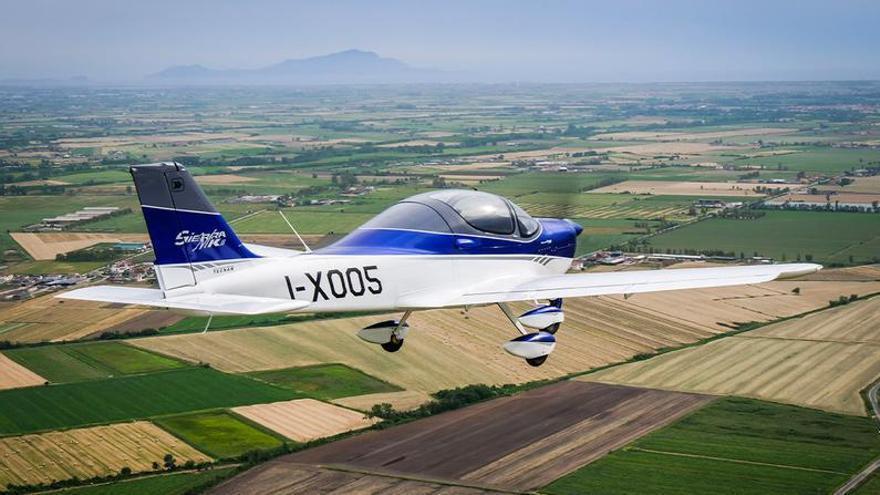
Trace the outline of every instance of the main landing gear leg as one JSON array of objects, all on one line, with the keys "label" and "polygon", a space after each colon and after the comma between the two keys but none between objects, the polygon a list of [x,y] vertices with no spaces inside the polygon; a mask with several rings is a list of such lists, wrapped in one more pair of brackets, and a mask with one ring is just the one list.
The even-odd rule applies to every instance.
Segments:
[{"label": "main landing gear leg", "polygon": [[510,309],[508,305],[502,302],[497,304],[509,320],[520,333],[520,336],[504,344],[503,347],[507,352],[515,356],[522,358],[531,366],[536,367],[542,365],[555,347],[556,341],[555,336],[551,333],[543,330],[535,333],[528,333],[525,329],[523,325]]}]

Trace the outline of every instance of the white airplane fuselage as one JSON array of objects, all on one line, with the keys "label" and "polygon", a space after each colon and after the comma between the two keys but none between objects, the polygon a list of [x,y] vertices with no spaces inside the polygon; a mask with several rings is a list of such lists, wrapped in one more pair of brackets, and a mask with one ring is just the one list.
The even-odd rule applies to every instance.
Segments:
[{"label": "white airplane fuselage", "polygon": [[[196,285],[183,285],[171,290],[172,294],[184,294],[190,292],[232,294],[308,302],[309,306],[300,311],[311,313],[357,311],[387,311],[442,307],[444,299],[453,300],[467,290],[486,287],[491,288],[492,284],[514,277],[555,275],[565,273],[571,265],[571,258],[551,256],[519,254],[507,255],[374,255],[370,256],[322,254],[318,252],[307,252],[295,256],[279,258],[269,257],[238,261],[194,264],[193,269]],[[166,275],[171,267],[162,267]],[[189,271],[189,265],[179,268]]]}]

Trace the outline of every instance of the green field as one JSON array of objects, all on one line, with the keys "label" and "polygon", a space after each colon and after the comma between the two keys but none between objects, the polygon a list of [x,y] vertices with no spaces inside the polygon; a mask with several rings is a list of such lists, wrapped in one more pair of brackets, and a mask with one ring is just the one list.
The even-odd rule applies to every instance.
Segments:
[{"label": "green field", "polygon": [[227,412],[208,412],[161,418],[155,422],[176,436],[181,438],[199,450],[219,459],[234,458],[251,451],[269,449],[279,447],[284,443],[281,439],[250,424]]},{"label": "green field", "polygon": [[239,375],[229,375],[206,368],[187,368],[165,372],[57,385],[0,391],[0,404],[15,404],[15,407],[0,407],[0,435],[28,433],[36,431],[106,423],[217,408],[287,400],[298,397],[296,393]]},{"label": "green field", "polygon": [[12,359],[52,382],[58,383],[73,382],[120,375],[144,373],[179,368],[186,365],[182,362],[118,342],[101,342],[94,343],[59,345],[14,349],[4,352]]},{"label": "green field", "polygon": [[[312,234],[349,233],[373,217],[372,213],[349,212],[349,207],[336,207],[336,211],[330,211],[309,207],[284,208],[285,216],[301,234]],[[262,213],[235,223],[234,228],[238,234],[288,234],[293,235],[290,229],[278,213],[274,211],[266,211]]]},{"label": "green field", "polygon": [[344,397],[376,393],[401,391],[401,388],[371,376],[359,370],[340,364],[322,364],[313,366],[256,372],[249,373],[249,376],[319,399],[328,400]]},{"label": "green field", "polygon": [[857,495],[876,495],[880,494],[880,473],[876,472],[866,481],[856,489],[853,493]]},{"label": "green field", "polygon": [[571,219],[585,228],[577,240],[577,256],[614,246],[618,246],[646,234],[644,226],[637,227],[635,223],[646,223],[653,228],[659,226],[661,222],[645,221],[638,221],[622,219],[605,219],[573,218]]},{"label": "green field", "polygon": [[85,274],[108,264],[106,261],[92,261],[74,262],[60,261],[45,260],[41,261],[26,261],[12,265],[8,270],[9,273],[19,274],[42,275],[65,274]]},{"label": "green field", "polygon": [[[608,179],[610,175],[587,173],[561,173],[533,172],[509,176],[503,180],[491,182],[484,185],[479,189],[505,196],[512,199],[531,194],[539,193],[562,194],[569,195],[597,187],[603,179]],[[621,173],[620,178],[624,178]]]},{"label": "green field", "polygon": [[558,193],[535,193],[518,197],[516,202],[534,216],[560,218],[571,217],[603,219],[637,219],[641,220],[658,219],[687,219],[688,210],[696,199],[714,199],[710,197],[614,194],[592,193],[576,194]]},{"label": "green field", "polygon": [[759,255],[772,257],[779,261],[784,260],[791,261],[811,255],[814,261],[833,263],[850,264],[850,255],[854,264],[876,262],[880,257],[880,215],[857,213],[765,210],[766,216],[752,220],[740,220],[715,218],[689,225],[650,239],[650,246],[657,251],[675,250],[679,252],[686,250],[704,251],[717,250],[752,256],[755,252]]},{"label": "green field", "polygon": [[85,206],[111,206],[130,207],[136,204],[134,199],[120,196],[20,196],[10,197],[0,197],[0,224],[0,254],[4,251],[18,246],[7,233],[21,230],[23,227],[37,223],[43,218],[55,216],[66,213],[71,213]]},{"label": "green field", "polygon": [[[767,466],[741,464],[721,460],[694,458],[632,450],[614,452],[588,466],[555,482],[541,492],[557,495],[570,495],[592,493],[607,495],[616,494],[650,494],[663,495],[678,494],[685,495],[698,493],[744,495],[828,493],[828,489],[839,485],[847,479],[846,475],[776,468]],[[817,491],[817,487],[825,487],[825,491]]]},{"label": "green field", "polygon": [[836,414],[742,398],[725,398],[714,402],[681,420],[554,482],[542,491],[554,494],[595,493],[728,493],[732,494],[789,493],[826,493],[839,485],[880,454],[880,440],[871,419]]},{"label": "green field", "polygon": [[785,149],[793,149],[799,152],[784,155],[742,159],[731,162],[738,165],[762,165],[770,169],[781,167],[794,171],[802,171],[818,173],[838,173],[877,165],[880,160],[880,151],[868,149],[847,149],[824,147],[789,148]]},{"label": "green field", "polygon": [[66,495],[182,495],[191,493],[201,487],[206,486],[216,480],[232,473],[234,468],[219,468],[201,472],[177,473],[136,478],[131,480],[105,484],[66,489],[54,493]]}]

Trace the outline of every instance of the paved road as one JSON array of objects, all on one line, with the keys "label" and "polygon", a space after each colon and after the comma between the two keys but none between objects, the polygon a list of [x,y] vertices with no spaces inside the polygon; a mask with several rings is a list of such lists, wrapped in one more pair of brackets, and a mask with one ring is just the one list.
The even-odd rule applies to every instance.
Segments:
[{"label": "paved road", "polygon": [[[864,469],[849,480],[845,484],[835,491],[835,495],[845,495],[850,493],[880,468],[880,458],[870,464]],[[874,416],[878,423],[880,425],[880,396],[880,381],[870,388],[867,395],[872,407]],[[878,433],[880,433],[880,426],[878,427]]]}]

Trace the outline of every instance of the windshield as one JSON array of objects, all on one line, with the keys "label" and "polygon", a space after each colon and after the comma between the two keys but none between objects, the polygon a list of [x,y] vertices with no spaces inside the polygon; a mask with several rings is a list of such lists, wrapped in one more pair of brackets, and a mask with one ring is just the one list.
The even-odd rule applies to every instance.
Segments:
[{"label": "windshield", "polygon": [[495,234],[508,235],[514,233],[514,221],[509,207],[504,199],[492,194],[475,191],[456,191],[442,191],[431,196],[434,198],[445,202],[450,206],[471,226],[482,231]]},{"label": "windshield", "polygon": [[536,233],[540,229],[540,224],[520,207],[518,205],[511,203],[516,214],[517,222],[521,237],[530,237]]}]

